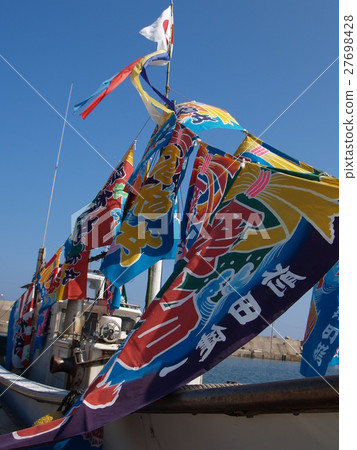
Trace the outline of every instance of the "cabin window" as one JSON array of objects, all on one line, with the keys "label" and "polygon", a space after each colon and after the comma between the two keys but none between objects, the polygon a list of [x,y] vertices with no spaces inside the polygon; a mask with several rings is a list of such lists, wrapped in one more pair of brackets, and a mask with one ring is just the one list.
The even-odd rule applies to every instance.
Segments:
[{"label": "cabin window", "polygon": [[55,330],[60,334],[62,334],[64,330],[64,323],[66,314],[66,310],[65,308],[61,308],[59,313],[58,313],[56,317]]}]

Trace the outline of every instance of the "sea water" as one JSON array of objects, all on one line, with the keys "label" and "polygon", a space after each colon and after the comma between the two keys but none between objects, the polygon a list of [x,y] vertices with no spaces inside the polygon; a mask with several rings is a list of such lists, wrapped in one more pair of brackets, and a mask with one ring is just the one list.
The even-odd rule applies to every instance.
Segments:
[{"label": "sea water", "polygon": [[[300,362],[282,361],[262,359],[257,359],[234,357],[229,357],[213,368],[203,376],[203,383],[216,383],[239,382],[245,384],[284,380],[300,378],[304,378],[300,373]],[[326,375],[337,375],[339,372],[339,365],[329,366]]]}]

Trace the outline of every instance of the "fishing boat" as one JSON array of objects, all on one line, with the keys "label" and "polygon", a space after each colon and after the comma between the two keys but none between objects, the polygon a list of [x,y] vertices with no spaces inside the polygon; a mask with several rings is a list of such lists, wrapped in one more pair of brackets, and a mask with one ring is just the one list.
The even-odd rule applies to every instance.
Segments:
[{"label": "fishing boat", "polygon": [[[57,441],[73,447],[115,449],[120,445],[128,449],[159,448],[166,449],[237,448],[237,440],[253,448],[275,449],[289,440],[288,448],[335,449],[338,444],[338,377],[320,377],[250,385],[203,385],[200,377],[271,324],[333,268],[338,260],[338,179],[276,149],[247,131],[226,110],[196,101],[177,103],[169,98],[169,69],[165,94],[153,87],[146,72],[150,65],[170,65],[173,22],[172,4],[152,26],[142,30],[142,34],[158,43],[157,51],[136,60],[101,86],[95,94],[79,104],[83,119],[116,87],[129,75],[156,126],[139,164],[134,168],[131,147],[115,168],[95,198],[76,218],[72,233],[63,246],[64,258],[60,264],[60,249],[45,263],[44,246],[40,248],[35,275],[24,294],[15,304],[9,329],[6,368],[0,368],[1,399],[14,409],[26,428],[0,437],[0,448],[25,448],[46,443],[56,449]],[[212,127],[242,131],[245,137],[233,155],[206,143],[199,133]],[[146,270],[151,272],[145,311],[127,301],[124,285]],[[187,195],[179,226],[178,197],[185,175],[189,179]],[[161,287],[161,261],[175,260],[172,273]],[[160,97],[157,101],[142,88],[141,79]],[[100,270],[88,271],[89,260],[101,261]],[[332,325],[324,339],[335,342]],[[88,298],[87,283],[93,294]]]}]

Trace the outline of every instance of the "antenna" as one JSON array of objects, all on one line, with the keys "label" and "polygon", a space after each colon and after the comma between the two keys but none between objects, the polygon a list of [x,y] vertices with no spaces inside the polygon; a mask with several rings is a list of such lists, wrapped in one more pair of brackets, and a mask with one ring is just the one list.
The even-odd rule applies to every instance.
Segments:
[{"label": "antenna", "polygon": [[56,178],[59,162],[64,133],[66,122],[67,124],[67,117],[69,106],[72,91],[73,83],[72,83],[70,87],[70,90],[67,104],[65,116],[64,120],[63,125],[60,142],[58,152],[56,164],[53,179],[50,197],[45,226],[42,244],[42,248],[44,248],[45,239],[47,230],[48,223],[50,212],[52,201],[54,189]]}]

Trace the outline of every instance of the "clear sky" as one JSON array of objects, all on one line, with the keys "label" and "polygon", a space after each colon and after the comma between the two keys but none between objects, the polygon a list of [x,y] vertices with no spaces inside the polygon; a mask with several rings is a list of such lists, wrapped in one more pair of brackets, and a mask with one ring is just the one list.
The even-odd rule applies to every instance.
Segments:
[{"label": "clear sky", "polygon": [[[21,286],[31,280],[42,241],[52,180],[63,121],[55,110],[64,115],[71,83],[73,83],[71,107],[95,91],[102,81],[114,75],[136,58],[156,50],[156,45],[137,33],[140,29],[152,23],[169,4],[168,0],[154,0],[122,2],[112,0],[10,1],[1,1],[0,28],[0,141],[1,163],[0,182],[2,199],[0,245],[0,292],[5,299],[14,300],[22,294]],[[338,0],[221,0],[176,0],[174,5],[175,37],[170,83],[171,97],[180,102],[193,99],[226,109],[251,133],[259,135],[282,114],[297,97],[304,93],[261,137],[271,145],[333,175],[338,176],[338,62],[333,63],[338,56]],[[98,106],[85,121],[71,113],[67,119],[78,132],[66,127],[45,246],[49,259],[71,232],[71,215],[93,199],[112,170],[98,153],[113,165],[119,161],[147,119],[148,115],[136,91],[128,79]],[[274,325],[282,336],[303,337],[310,299],[305,297]],[[244,136],[234,131],[211,132],[203,136],[206,141],[226,151],[234,151]],[[164,90],[166,69],[155,67],[149,70],[149,76],[157,88]],[[129,301],[143,305],[143,291],[137,287],[145,282],[128,285]],[[134,161],[138,162],[154,124],[149,122],[139,140]],[[44,97],[39,96],[24,79]]]}]

